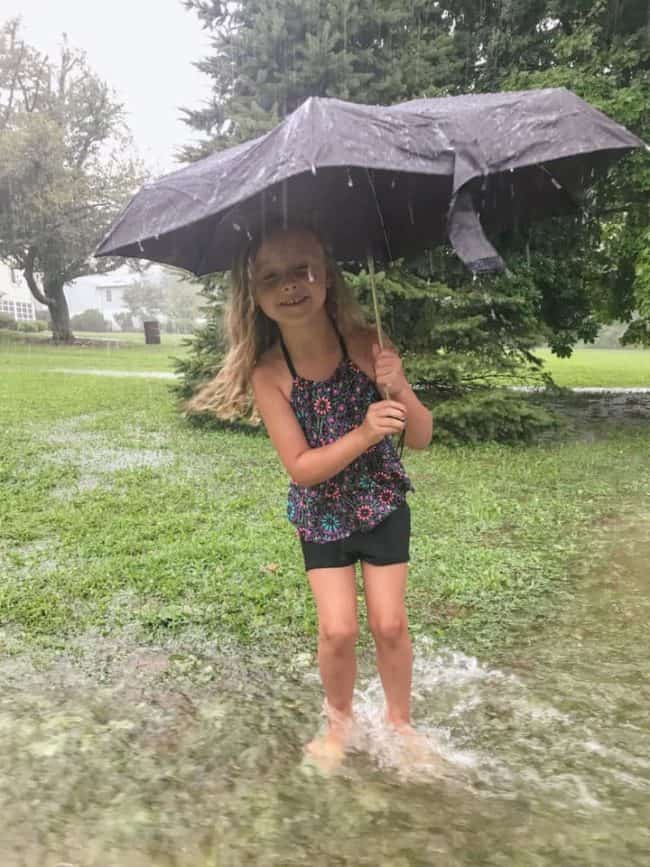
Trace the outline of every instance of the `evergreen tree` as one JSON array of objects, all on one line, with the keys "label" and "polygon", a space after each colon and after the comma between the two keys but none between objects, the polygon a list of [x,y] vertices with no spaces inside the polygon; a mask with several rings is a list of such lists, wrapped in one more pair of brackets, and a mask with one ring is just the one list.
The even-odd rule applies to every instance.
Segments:
[{"label": "evergreen tree", "polygon": [[[213,33],[213,53],[198,65],[213,81],[213,101],[202,109],[185,111],[188,125],[207,134],[203,145],[185,151],[185,158],[195,158],[267,131],[310,95],[333,96],[359,102],[388,104],[415,97],[565,85],[644,137],[648,133],[647,38],[634,3],[619,2],[615,19],[606,0],[595,3],[543,0],[425,2],[389,0],[244,0],[236,5],[209,0],[185,0]],[[524,232],[508,232],[492,240],[507,260],[510,274],[472,279],[448,249],[433,252],[433,276],[416,261],[394,268],[380,280],[385,320],[393,339],[407,356],[411,377],[436,395],[439,432],[470,439],[481,435],[521,439],[543,423],[521,398],[485,389],[522,364],[540,367],[531,350],[544,337],[558,355],[569,355],[576,341],[594,339],[601,321],[631,317],[633,309],[650,309],[650,292],[642,288],[650,282],[647,248],[647,160],[641,155],[618,169],[598,189],[586,217],[553,219]],[[364,274],[350,277],[365,300]],[[636,321],[630,330],[632,336],[650,332]],[[193,364],[194,385],[201,379],[201,365]]]}]

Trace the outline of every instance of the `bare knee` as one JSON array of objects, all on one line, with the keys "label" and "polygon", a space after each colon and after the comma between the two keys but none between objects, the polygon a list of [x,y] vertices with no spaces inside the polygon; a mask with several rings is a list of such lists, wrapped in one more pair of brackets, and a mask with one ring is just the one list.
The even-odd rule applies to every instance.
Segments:
[{"label": "bare knee", "polygon": [[406,638],[408,634],[408,625],[406,615],[402,613],[393,615],[376,618],[370,622],[370,628],[376,643],[388,646],[393,646],[398,644]]},{"label": "bare knee", "polygon": [[339,622],[341,623],[320,624],[319,635],[321,645],[331,652],[336,654],[345,652],[356,645],[359,633],[358,623],[354,622]]}]

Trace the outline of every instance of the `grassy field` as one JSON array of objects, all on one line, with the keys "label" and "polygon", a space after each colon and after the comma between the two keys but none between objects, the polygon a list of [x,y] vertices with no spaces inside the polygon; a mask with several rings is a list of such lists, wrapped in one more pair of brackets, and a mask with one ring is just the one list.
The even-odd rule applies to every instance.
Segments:
[{"label": "grassy field", "polygon": [[130,333],[123,334],[126,346],[114,347],[114,337],[109,338],[104,334],[79,334],[80,338],[102,339],[106,341],[106,346],[57,346],[50,343],[48,335],[29,335],[30,341],[17,342],[16,334],[0,330],[0,358],[10,353],[12,357],[11,362],[5,358],[5,363],[12,365],[17,369],[23,366],[49,368],[98,368],[120,370],[161,371],[173,371],[173,356],[183,356],[188,350],[182,345],[187,336],[162,334],[160,344],[145,344],[143,335]]},{"label": "grassy field", "polygon": [[[29,336],[44,346],[32,343],[16,344],[14,331],[10,334],[0,331],[0,350],[10,347],[19,359],[22,353],[28,356],[35,348],[45,364],[61,367],[102,367],[121,370],[169,371],[173,369],[172,357],[184,355],[188,350],[183,344],[191,336],[161,333],[161,345],[145,345],[143,333],[80,333],[78,337],[106,341],[106,347],[46,347],[50,336],[49,332]],[[539,348],[535,353],[544,360],[545,368],[552,374],[558,385],[569,387],[588,386],[650,387],[650,350],[626,349],[576,349],[570,359],[556,358],[548,349]],[[111,345],[115,340],[128,345],[116,349]]]},{"label": "grassy field", "polygon": [[[316,636],[316,615],[293,531],[285,517],[286,478],[265,436],[193,430],[176,415],[167,381],[55,372],[59,369],[165,370],[178,347],[166,345],[114,350],[15,345],[0,341],[0,397],[3,447],[0,456],[0,622],[22,640],[58,645],[70,634],[96,628],[108,633],[128,627],[146,639],[168,632],[214,636],[215,641],[267,646],[270,654],[301,648]],[[613,425],[588,442],[577,438],[524,448],[491,446],[406,452],[405,463],[414,483],[412,562],[408,594],[412,634],[496,653],[539,623],[555,605],[569,603],[575,577],[594,553],[601,523],[635,509],[650,489],[650,432],[640,425]]]},{"label": "grassy field", "polygon": [[650,387],[650,351],[630,349],[577,349],[569,359],[556,358],[549,350],[539,349],[536,354],[545,361],[545,367],[552,375],[558,385],[570,387],[583,386],[624,387]]}]

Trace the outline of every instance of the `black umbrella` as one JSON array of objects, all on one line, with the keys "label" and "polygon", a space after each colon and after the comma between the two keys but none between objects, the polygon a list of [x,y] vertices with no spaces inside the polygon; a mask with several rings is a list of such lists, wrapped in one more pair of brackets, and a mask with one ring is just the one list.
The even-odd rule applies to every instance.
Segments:
[{"label": "black umbrella", "polygon": [[505,264],[484,235],[483,226],[500,228],[577,209],[587,187],[618,158],[645,142],[564,88],[549,89],[416,100],[391,107],[361,105],[333,99],[310,98],[268,134],[203,159],[144,186],[127,205],[97,249],[96,256],[118,255],[147,259],[184,268],[198,275],[227,270],[246,236],[251,237],[271,219],[301,220],[319,230],[340,262],[395,259],[449,240],[459,257],[474,272],[503,270]]}]

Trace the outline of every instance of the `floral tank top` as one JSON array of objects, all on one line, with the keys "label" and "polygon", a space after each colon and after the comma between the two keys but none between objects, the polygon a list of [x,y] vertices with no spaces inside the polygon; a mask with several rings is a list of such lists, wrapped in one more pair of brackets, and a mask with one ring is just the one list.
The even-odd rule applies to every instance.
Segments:
[{"label": "floral tank top", "polygon": [[[287,515],[301,540],[322,543],[344,539],[356,531],[369,531],[405,502],[407,491],[414,489],[389,436],[367,450],[336,475],[313,486],[301,486],[292,481],[289,485]],[[362,423],[369,405],[382,399],[374,382],[350,359],[342,336],[335,325],[343,354],[341,362],[331,377],[320,381],[307,380],[298,375],[282,338],[281,347],[293,379],[291,405],[310,447],[316,448],[332,443]]]}]

